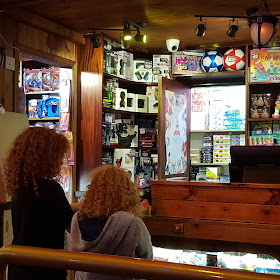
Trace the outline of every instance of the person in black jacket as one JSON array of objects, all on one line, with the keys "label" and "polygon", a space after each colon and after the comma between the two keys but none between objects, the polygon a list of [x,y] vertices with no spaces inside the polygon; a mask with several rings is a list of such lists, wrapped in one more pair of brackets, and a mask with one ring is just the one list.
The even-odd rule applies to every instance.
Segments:
[{"label": "person in black jacket", "polygon": [[[62,188],[54,179],[59,174],[63,161],[69,150],[69,143],[65,136],[47,128],[37,127],[30,127],[17,137],[9,153],[4,166],[4,184],[6,193],[12,197],[12,208],[13,240],[12,244],[19,245],[49,248],[60,249],[64,249],[64,239],[65,229],[70,226],[73,212],[70,206]],[[65,270],[18,265],[9,265],[8,272],[8,280],[15,280],[23,279],[34,280],[42,280],[46,279],[50,280],[65,280],[67,275]]]}]

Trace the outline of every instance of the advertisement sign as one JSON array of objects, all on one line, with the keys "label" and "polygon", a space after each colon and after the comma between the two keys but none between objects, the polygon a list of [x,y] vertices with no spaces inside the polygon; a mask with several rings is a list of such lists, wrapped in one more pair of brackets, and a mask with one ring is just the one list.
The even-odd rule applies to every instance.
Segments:
[{"label": "advertisement sign", "polygon": [[263,50],[251,50],[250,55],[250,62],[251,60],[250,67],[250,82],[272,82],[270,83],[276,82],[276,83],[280,82],[280,50],[278,49],[267,49]]}]

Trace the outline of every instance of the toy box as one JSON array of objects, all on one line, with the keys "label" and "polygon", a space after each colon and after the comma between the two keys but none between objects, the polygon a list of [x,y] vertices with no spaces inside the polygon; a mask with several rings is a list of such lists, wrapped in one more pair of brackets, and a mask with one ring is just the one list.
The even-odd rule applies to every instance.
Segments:
[{"label": "toy box", "polygon": [[152,128],[139,128],[139,146],[142,147],[155,147],[156,145],[156,129]]},{"label": "toy box", "polygon": [[148,98],[148,113],[158,113],[158,87],[156,86],[147,86],[146,90],[146,94]]},{"label": "toy box", "polygon": [[147,112],[147,97],[146,95],[136,94],[136,112],[148,113]]},{"label": "toy box", "polygon": [[28,102],[28,118],[38,118],[38,102],[40,102],[40,100],[34,99],[30,99]]},{"label": "toy box", "polygon": [[[134,76],[134,72],[133,74],[134,68],[134,55],[131,53],[127,53],[129,52],[122,51],[119,59],[122,59],[123,61],[124,74],[124,78],[132,81]],[[120,62],[119,65],[121,66]]]},{"label": "toy box", "polygon": [[54,91],[58,91],[60,87],[60,68],[58,67],[51,67],[50,70],[50,81],[51,89]]},{"label": "toy box", "polygon": [[42,71],[39,69],[24,69],[24,88],[25,92],[38,92],[42,90]]},{"label": "toy box", "polygon": [[250,82],[280,82],[280,50],[278,49],[262,49],[260,50],[256,49],[250,51]]},{"label": "toy box", "polygon": [[114,51],[110,50],[108,50],[104,49],[104,72],[105,72],[112,75],[117,75],[118,60],[119,58],[118,53]]},{"label": "toy box", "polygon": [[136,94],[132,93],[127,93],[126,98],[126,110],[131,112],[135,112],[136,110]]},{"label": "toy box", "polygon": [[145,60],[141,59],[136,59],[138,60],[134,60],[134,81],[141,82],[152,82],[153,80],[152,65],[152,61]]},{"label": "toy box", "polygon": [[114,93],[113,91],[112,94],[112,108],[118,110],[126,110],[127,108],[126,99],[127,101],[127,89],[120,88],[116,88]]},{"label": "toy box", "polygon": [[132,156],[130,151],[132,150],[130,149],[120,149],[116,148],[114,151],[114,159],[113,164],[116,165],[120,165],[120,167],[125,168],[134,168],[135,162],[135,157]]},{"label": "toy box", "polygon": [[52,90],[51,85],[51,72],[50,68],[43,68],[42,71],[42,87],[43,91],[48,91]]},{"label": "toy box", "polygon": [[38,107],[38,117],[40,118],[51,117],[49,118],[59,117],[59,107],[60,101],[59,103],[59,98],[52,96],[43,96],[43,99],[40,100]]},{"label": "toy box", "polygon": [[173,74],[189,74],[202,73],[201,62],[204,55],[204,52],[174,52],[172,55],[172,70]]},{"label": "toy box", "polygon": [[153,56],[153,82],[156,83],[158,82],[158,77],[160,76],[170,78],[171,66],[171,55],[160,55],[156,54],[154,55]]}]

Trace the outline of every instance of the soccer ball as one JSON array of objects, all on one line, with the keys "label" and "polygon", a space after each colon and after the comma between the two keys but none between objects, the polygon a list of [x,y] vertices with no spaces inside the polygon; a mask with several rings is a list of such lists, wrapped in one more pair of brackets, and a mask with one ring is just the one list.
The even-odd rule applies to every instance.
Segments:
[{"label": "soccer ball", "polygon": [[244,52],[240,49],[235,48],[231,48],[225,52],[223,57],[224,61],[224,68],[228,71],[234,71],[243,69],[243,68],[245,65],[245,56]]},{"label": "soccer ball", "polygon": [[208,51],[204,56],[201,63],[202,69],[206,72],[217,72],[222,70],[223,66],[223,57],[219,52],[215,51]]}]

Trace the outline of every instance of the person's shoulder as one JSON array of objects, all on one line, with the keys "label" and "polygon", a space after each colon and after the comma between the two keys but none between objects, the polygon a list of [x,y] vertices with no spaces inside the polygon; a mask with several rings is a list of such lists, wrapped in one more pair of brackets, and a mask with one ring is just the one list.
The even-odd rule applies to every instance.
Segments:
[{"label": "person's shoulder", "polygon": [[58,192],[62,191],[62,188],[60,184],[54,180],[50,179],[40,179],[38,183],[39,191],[45,191],[45,190],[49,192]]},{"label": "person's shoulder", "polygon": [[136,216],[131,213],[124,211],[119,211],[115,212],[112,216],[116,218],[119,218],[127,220],[131,222],[132,223],[141,225],[142,223],[143,225],[143,220],[140,218]]}]

